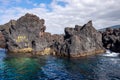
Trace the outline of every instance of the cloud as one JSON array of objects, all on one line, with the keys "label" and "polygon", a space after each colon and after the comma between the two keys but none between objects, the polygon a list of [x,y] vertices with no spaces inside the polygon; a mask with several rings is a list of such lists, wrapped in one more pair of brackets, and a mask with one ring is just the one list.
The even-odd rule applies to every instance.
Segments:
[{"label": "cloud", "polygon": [[[28,12],[31,13],[35,14],[41,18],[45,19],[46,23],[45,25],[47,26],[47,31],[53,33],[63,33],[65,27],[74,27],[75,24],[82,25],[86,23],[87,21],[92,20],[93,20],[94,27],[98,29],[103,28],[109,26],[120,24],[120,18],[119,13],[120,15],[120,8],[119,10],[120,4],[119,6],[120,0],[105,0],[107,1],[101,0],[51,0],[53,1],[49,4],[41,3],[38,4],[38,3],[29,2],[35,7],[29,9],[21,7],[22,6],[14,7],[10,8],[2,11],[2,10],[0,11],[1,19],[2,19],[0,23],[2,24],[9,21],[11,19],[16,19]],[[26,0],[29,1],[31,0]]]}]

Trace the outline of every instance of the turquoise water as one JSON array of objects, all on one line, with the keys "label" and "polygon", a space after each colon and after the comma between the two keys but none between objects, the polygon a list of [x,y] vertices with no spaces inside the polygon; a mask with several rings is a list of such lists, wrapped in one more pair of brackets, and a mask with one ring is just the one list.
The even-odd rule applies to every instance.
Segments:
[{"label": "turquoise water", "polygon": [[4,51],[0,51],[0,80],[120,80],[120,58],[118,57],[107,57],[100,55],[95,56],[91,56],[79,59],[73,59],[59,58],[52,56],[43,56],[35,58],[25,57],[7,57]]}]

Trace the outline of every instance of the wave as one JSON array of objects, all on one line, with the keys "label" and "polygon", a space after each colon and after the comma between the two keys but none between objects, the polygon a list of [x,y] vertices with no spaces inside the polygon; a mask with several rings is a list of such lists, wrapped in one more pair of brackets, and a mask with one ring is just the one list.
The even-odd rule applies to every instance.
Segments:
[{"label": "wave", "polygon": [[109,50],[106,50],[106,53],[101,56],[112,57],[119,57],[120,53],[116,53]]}]

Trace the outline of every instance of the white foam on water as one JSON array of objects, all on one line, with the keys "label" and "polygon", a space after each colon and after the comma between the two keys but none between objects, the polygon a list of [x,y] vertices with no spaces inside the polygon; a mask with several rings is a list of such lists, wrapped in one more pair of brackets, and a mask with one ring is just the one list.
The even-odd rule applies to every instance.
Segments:
[{"label": "white foam on water", "polygon": [[120,54],[120,53],[111,52],[110,50],[106,50],[106,53],[101,56],[113,57],[118,57]]}]

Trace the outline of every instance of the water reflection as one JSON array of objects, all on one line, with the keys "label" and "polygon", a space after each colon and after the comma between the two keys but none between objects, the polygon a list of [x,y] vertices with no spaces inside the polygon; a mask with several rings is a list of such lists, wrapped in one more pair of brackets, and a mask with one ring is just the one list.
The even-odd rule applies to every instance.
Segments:
[{"label": "water reflection", "polygon": [[[60,79],[61,80],[61,79],[65,80],[69,79],[67,80],[71,80],[71,76],[72,77],[65,68],[64,61],[63,59],[58,58],[50,56],[49,55],[46,61],[46,65],[42,67],[42,69],[44,73],[45,75],[46,73],[47,78],[51,80]],[[69,66],[69,65],[68,64],[68,66]]]},{"label": "water reflection", "polygon": [[39,75],[45,75],[41,73],[43,72],[39,72],[39,73],[38,75],[38,70],[41,71],[42,71],[41,68],[44,64],[45,65],[46,64],[42,61],[39,65],[39,60],[38,62],[39,59],[34,58],[20,57],[15,58],[11,57],[13,58],[7,58],[2,61],[5,62],[1,65],[3,66],[0,71],[1,72],[0,76],[1,78],[0,79],[3,80],[38,80],[39,79]]},{"label": "water reflection", "polygon": [[52,56],[43,56],[35,58],[23,57],[14,57],[4,58],[6,54],[0,53],[0,80],[119,80],[120,78],[120,58],[110,58],[102,56],[92,56],[84,58],[78,59],[72,59],[60,58]]}]

